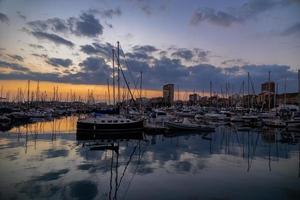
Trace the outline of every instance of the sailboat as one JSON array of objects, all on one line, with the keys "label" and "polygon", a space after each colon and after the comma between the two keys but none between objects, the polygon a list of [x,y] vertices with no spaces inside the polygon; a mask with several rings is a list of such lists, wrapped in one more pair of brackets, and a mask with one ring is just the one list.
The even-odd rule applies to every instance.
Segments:
[{"label": "sailboat", "polygon": [[[94,133],[117,133],[124,132],[129,133],[133,132],[142,131],[144,127],[144,119],[138,119],[138,120],[126,118],[126,117],[119,114],[115,115],[111,115],[105,114],[107,115],[95,115],[94,117],[90,117],[85,119],[82,119],[77,122],[77,131],[81,132]],[[120,72],[121,72],[129,90],[130,90],[123,72],[120,66],[120,58],[119,54],[120,50],[119,42],[117,42],[117,71],[118,93],[118,98],[119,106],[121,105],[120,96]],[[115,74],[115,68],[114,63],[115,53],[113,48],[112,52],[112,56],[113,60],[112,59],[113,69],[113,87],[114,107],[115,105],[115,80],[114,82]],[[133,100],[133,95],[132,98]]]},{"label": "sailboat", "polygon": [[205,125],[199,125],[191,122],[186,118],[184,118],[182,122],[177,121],[171,122],[165,122],[165,126],[169,128],[171,130],[181,130],[198,131],[205,131],[210,132],[215,130],[215,128],[211,126]]}]

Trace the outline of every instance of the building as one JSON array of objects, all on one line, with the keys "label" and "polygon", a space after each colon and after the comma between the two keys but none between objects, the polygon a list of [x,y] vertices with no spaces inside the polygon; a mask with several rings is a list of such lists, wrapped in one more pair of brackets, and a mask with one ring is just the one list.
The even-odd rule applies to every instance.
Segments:
[{"label": "building", "polygon": [[261,93],[269,92],[270,90],[271,93],[275,93],[275,83],[273,82],[266,82],[262,84],[261,87]]},{"label": "building", "polygon": [[193,104],[196,104],[197,103],[199,99],[199,95],[196,93],[192,93],[194,94],[190,94],[189,97],[189,102]]},{"label": "building", "polygon": [[282,105],[286,104],[295,105],[299,104],[298,97],[299,99],[299,94],[297,93],[287,93],[285,94],[280,94],[276,95],[276,104],[278,105]]},{"label": "building", "polygon": [[167,84],[163,86],[163,97],[165,105],[169,106],[173,105],[174,99],[174,84]]},{"label": "building", "polygon": [[264,109],[268,109],[270,105],[270,108],[272,108],[276,105],[274,105],[275,95],[275,83],[273,82],[266,82],[262,84],[261,85],[261,92],[256,99],[259,106]]}]

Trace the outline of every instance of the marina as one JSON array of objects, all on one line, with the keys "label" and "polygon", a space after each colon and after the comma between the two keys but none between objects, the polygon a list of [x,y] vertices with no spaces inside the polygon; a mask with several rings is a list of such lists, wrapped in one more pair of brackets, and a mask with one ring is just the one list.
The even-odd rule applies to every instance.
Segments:
[{"label": "marina", "polygon": [[187,1],[177,0],[108,0],[46,1],[0,0],[0,200],[204,200],[300,200],[300,47],[299,43],[300,23],[300,0],[238,0],[230,1],[208,0]]}]

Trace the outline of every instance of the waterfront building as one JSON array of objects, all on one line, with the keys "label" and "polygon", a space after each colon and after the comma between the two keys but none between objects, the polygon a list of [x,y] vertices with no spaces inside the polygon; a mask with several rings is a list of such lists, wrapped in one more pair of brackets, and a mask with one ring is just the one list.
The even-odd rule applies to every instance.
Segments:
[{"label": "waterfront building", "polygon": [[167,84],[163,86],[163,98],[165,105],[169,106],[173,105],[174,99],[174,84]]}]

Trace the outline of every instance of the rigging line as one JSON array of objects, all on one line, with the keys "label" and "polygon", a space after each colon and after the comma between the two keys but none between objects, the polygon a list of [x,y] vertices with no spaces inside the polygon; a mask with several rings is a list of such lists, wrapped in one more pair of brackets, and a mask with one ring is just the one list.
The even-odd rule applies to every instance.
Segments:
[{"label": "rigging line", "polygon": [[[132,176],[130,181],[129,182],[128,187],[127,187],[125,192],[124,195],[124,199],[125,199],[129,189],[134,177],[136,174],[139,166],[141,162],[140,162],[142,157],[146,151],[148,149],[146,148],[145,148],[140,157],[139,158],[136,169],[135,170],[135,171]],[[149,146],[145,146],[147,147]]]},{"label": "rigging line", "polygon": [[122,51],[121,52],[124,58],[124,62],[125,62],[127,69],[128,67],[129,74],[131,77],[134,83],[135,87],[136,90],[138,82],[137,79],[135,83],[134,81],[135,79],[132,74],[130,70],[129,69],[129,65],[128,65],[126,56],[123,49],[121,48],[123,47],[120,47]]},{"label": "rigging line", "polygon": [[[127,86],[127,88],[129,91],[131,95],[131,97],[134,101],[134,90],[132,93],[131,91],[128,83],[123,70],[121,66],[120,69],[120,70],[122,74],[123,78],[124,79]],[[120,46],[119,48],[121,49],[121,53],[123,53],[124,58],[127,69],[128,67],[129,75],[132,76],[127,63],[125,59],[126,59],[122,48]],[[134,85],[134,88],[136,91],[137,87],[137,83],[138,81],[135,82],[133,77],[131,77],[133,81]]]},{"label": "rigging line", "polygon": [[136,103],[136,102],[133,95],[131,91],[128,83],[125,76],[124,72],[122,68],[120,68],[120,70],[124,79],[128,90],[134,103]]},{"label": "rigging line", "polygon": [[135,77],[134,79],[133,75],[129,69],[129,67],[126,56],[123,49],[122,48],[120,44],[120,49],[122,50],[121,53],[122,54],[124,58],[125,66],[127,67],[129,74],[131,77],[130,77],[133,81],[135,87],[133,88],[137,89],[138,81],[137,79],[135,82]]},{"label": "rigging line", "polygon": [[116,189],[117,190],[118,190],[121,184],[121,182],[129,165],[129,163],[130,163],[135,152],[137,148],[137,144],[134,148],[134,149],[129,158],[128,162],[127,162],[121,177]]}]

